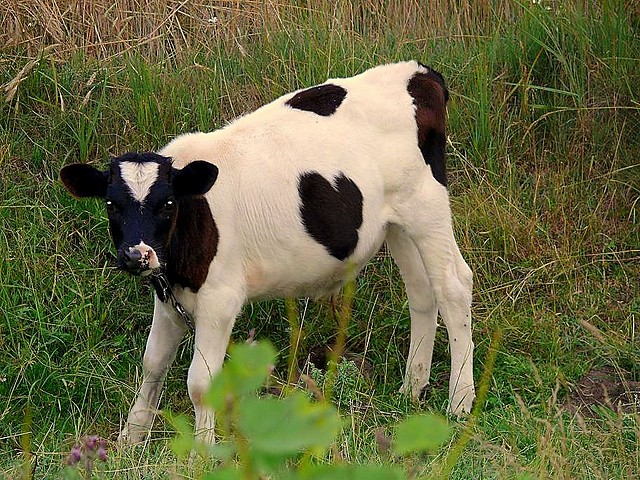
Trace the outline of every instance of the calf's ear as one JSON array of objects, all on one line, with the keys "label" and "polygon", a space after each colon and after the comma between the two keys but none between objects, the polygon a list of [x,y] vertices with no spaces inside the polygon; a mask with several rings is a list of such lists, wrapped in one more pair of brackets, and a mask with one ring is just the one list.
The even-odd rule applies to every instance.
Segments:
[{"label": "calf's ear", "polygon": [[174,194],[177,197],[204,195],[214,184],[218,175],[218,169],[216,165],[205,161],[195,161],[180,169],[172,169],[172,182]]},{"label": "calf's ear", "polygon": [[85,164],[73,164],[65,167],[61,170],[60,175],[62,181],[67,190],[75,197],[105,197],[108,183],[108,172],[99,170],[92,166]]}]

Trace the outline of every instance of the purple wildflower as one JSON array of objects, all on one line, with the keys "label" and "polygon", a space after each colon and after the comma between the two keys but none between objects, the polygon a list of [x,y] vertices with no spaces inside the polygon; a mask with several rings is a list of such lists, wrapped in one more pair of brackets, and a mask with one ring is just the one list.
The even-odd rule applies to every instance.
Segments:
[{"label": "purple wildflower", "polygon": [[96,435],[93,435],[85,437],[85,450],[91,452],[95,450],[99,437]]},{"label": "purple wildflower", "polygon": [[80,445],[76,444],[77,445],[74,445],[67,459],[66,463],[71,466],[76,465],[80,460],[82,456],[81,448]]},{"label": "purple wildflower", "polygon": [[97,456],[101,461],[106,462],[107,460],[107,444],[105,439],[101,439],[98,441],[98,445]]},{"label": "purple wildflower", "polygon": [[248,338],[246,339],[246,343],[253,343],[255,339],[256,332],[255,328],[252,328],[248,333]]}]

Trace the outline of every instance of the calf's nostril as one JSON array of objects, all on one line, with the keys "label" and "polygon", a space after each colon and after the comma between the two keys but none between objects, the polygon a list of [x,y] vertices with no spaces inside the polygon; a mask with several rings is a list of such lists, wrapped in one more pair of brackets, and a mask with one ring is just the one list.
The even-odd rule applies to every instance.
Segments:
[{"label": "calf's nostril", "polygon": [[142,257],[142,253],[137,249],[130,249],[129,251],[125,251],[124,254],[125,258],[127,262],[138,262],[140,261]]}]

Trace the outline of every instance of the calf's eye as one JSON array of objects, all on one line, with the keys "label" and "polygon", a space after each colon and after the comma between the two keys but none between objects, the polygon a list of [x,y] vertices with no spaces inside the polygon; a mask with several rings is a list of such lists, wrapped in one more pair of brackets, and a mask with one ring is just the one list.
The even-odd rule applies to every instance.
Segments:
[{"label": "calf's eye", "polygon": [[160,211],[163,214],[167,215],[171,215],[173,212],[175,208],[175,201],[170,199],[161,204]]},{"label": "calf's eye", "polygon": [[106,200],[105,205],[106,205],[107,213],[110,215],[114,215],[118,214],[120,210],[116,204],[112,201],[110,200]]}]

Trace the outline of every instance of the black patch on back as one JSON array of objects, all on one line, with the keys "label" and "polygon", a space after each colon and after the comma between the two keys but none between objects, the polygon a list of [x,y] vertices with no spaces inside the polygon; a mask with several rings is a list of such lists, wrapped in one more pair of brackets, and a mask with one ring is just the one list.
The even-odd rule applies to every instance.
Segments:
[{"label": "black patch on back", "polygon": [[363,196],[360,190],[354,182],[341,173],[333,179],[333,185],[317,172],[305,172],[299,176],[298,190],[301,201],[300,212],[302,222],[308,234],[315,240],[326,248],[329,254],[340,260],[346,259],[356,248],[358,241],[358,230],[362,223]]},{"label": "black patch on back", "polygon": [[446,113],[446,106],[449,96],[442,74],[430,69],[428,73],[416,73],[410,80],[407,87],[409,94],[413,97],[416,108],[415,116],[418,129],[418,144],[425,161],[431,168],[435,179],[445,187],[447,184],[445,155],[446,137],[445,133]]},{"label": "black patch on back", "polygon": [[344,88],[333,84],[322,84],[299,92],[286,102],[285,104],[293,108],[311,112],[323,116],[328,116],[333,115],[346,96],[347,92]]},{"label": "black patch on back", "polygon": [[202,197],[185,197],[178,200],[178,209],[167,250],[167,274],[171,284],[177,283],[185,288],[190,288],[193,292],[197,292],[206,279],[210,265],[216,255],[219,237],[218,230],[207,201]]}]

